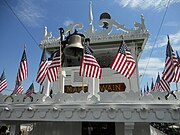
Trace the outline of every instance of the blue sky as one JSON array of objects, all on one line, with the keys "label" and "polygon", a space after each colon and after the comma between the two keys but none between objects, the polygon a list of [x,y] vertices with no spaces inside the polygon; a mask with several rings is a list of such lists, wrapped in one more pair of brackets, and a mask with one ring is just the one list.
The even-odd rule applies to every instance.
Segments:
[{"label": "blue sky", "polygon": [[[39,86],[35,81],[36,76],[41,55],[41,49],[39,48],[39,44],[43,36],[44,27],[48,25],[48,30],[52,32],[54,37],[58,37],[59,33],[58,28],[67,26],[70,22],[81,22],[84,26],[84,30],[87,29],[88,21],[89,0],[6,0],[15,13],[31,34],[32,38],[9,8],[5,2],[5,0],[0,0],[0,47],[1,45],[0,54],[0,74],[5,70],[8,85],[7,90],[2,93],[9,95],[14,88],[16,76],[18,69],[24,46],[26,43],[29,72],[28,80],[23,81],[24,90],[26,90],[34,80],[35,88],[38,92]],[[150,35],[149,39],[141,58],[139,62],[139,66],[140,74],[143,74],[153,46],[165,11],[168,0],[147,0],[149,1],[139,0],[92,0],[93,10],[93,15],[94,19],[93,24],[97,30],[100,14],[106,11],[111,14],[111,18],[126,26],[128,28],[133,28],[134,21],[140,22],[140,15],[143,14],[145,19],[145,23]],[[166,35],[169,34],[170,36],[172,47],[180,53],[180,18],[179,14],[180,10],[180,0],[171,0],[159,35],[151,56],[149,64],[143,78],[141,80],[141,88],[148,83],[151,84],[151,77],[155,80],[158,72],[162,72],[164,66],[165,54],[165,48],[167,43],[167,39]],[[173,85],[171,89],[174,89]]]}]

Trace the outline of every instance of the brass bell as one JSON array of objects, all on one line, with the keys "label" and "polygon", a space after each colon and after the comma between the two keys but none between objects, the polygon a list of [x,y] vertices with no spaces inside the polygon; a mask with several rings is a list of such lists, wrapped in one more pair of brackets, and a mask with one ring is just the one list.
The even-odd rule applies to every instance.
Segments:
[{"label": "brass bell", "polygon": [[83,34],[76,33],[78,32],[76,30],[74,33],[68,36],[67,41],[68,45],[66,47],[64,51],[64,54],[68,56],[75,56],[73,57],[81,56],[83,55],[83,51],[84,47],[83,46],[84,42],[84,38],[85,38]]}]

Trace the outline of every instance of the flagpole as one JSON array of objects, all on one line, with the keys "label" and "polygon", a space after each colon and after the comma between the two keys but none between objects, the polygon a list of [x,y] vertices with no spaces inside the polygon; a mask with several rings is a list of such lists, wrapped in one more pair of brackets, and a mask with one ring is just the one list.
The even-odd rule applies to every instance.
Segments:
[{"label": "flagpole", "polygon": [[[43,89],[42,84],[40,84],[40,88],[39,91],[41,94],[42,91],[42,87]],[[44,48],[46,52],[46,45],[44,45]]]},{"label": "flagpole", "polygon": [[[170,54],[171,62],[173,62],[172,59],[172,48],[170,48]],[[168,97],[170,93],[171,89],[170,87],[170,91],[166,91],[169,93],[164,97],[166,98],[166,96]],[[169,37],[169,35],[167,35],[168,41],[169,45],[170,44]],[[171,65],[173,66],[173,70],[175,70],[174,67],[174,63]],[[162,78],[161,77],[161,79],[162,79]],[[169,82],[169,84],[170,84],[170,83]],[[176,88],[177,90],[177,87]]]},{"label": "flagpole", "polygon": [[[129,75],[128,77],[130,89],[131,91],[131,81]],[[125,44],[123,34],[122,37],[123,44]],[[128,70],[129,72],[129,67]],[[125,49],[125,51],[126,51],[126,50]]]},{"label": "flagpole", "polygon": [[62,87],[63,89],[62,84],[62,62],[61,64],[62,60],[62,50],[61,50],[63,38],[64,30],[63,28],[59,28],[60,34],[60,43],[59,41],[60,48],[60,62],[59,75],[59,89],[61,93],[63,91]]},{"label": "flagpole", "polygon": [[[83,69],[82,80],[82,91],[84,91],[84,71]],[[85,52],[85,46],[84,46],[82,58],[83,58],[83,56]],[[88,41],[87,40],[86,38],[85,41],[86,45]],[[83,63],[82,62],[82,64],[83,64]]]}]

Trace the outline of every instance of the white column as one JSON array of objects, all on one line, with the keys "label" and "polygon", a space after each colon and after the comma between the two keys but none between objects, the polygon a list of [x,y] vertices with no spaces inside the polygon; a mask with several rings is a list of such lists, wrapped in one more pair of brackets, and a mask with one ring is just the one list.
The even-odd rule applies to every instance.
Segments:
[{"label": "white column", "polygon": [[[64,71],[62,71],[62,78],[61,82],[62,80],[61,84],[63,85],[60,86],[59,78],[58,80],[55,80],[57,81],[53,83],[53,93],[57,93],[60,92],[64,93],[64,89],[65,83],[66,72]],[[63,91],[60,91],[60,87],[61,89]]]},{"label": "white column", "polygon": [[62,86],[60,86],[62,90],[62,93],[64,93],[64,89],[65,83],[66,72],[64,71],[62,71]]},{"label": "white column", "polygon": [[140,91],[140,81],[139,72],[138,61],[137,57],[138,53],[137,50],[138,52],[137,48],[138,50],[137,46],[138,45],[134,43],[135,49],[135,58],[136,66],[136,70],[135,70],[137,77],[136,75],[137,79],[136,77],[138,86],[138,91]]},{"label": "white column", "polygon": [[94,78],[94,94],[97,98],[99,95],[98,96],[99,89],[99,79],[95,78]]},{"label": "white column", "polygon": [[47,76],[46,76],[44,84],[44,88],[43,93],[47,96],[49,96],[50,92],[50,82],[48,80]]},{"label": "white column", "polygon": [[96,97],[100,96],[98,95],[99,89],[99,79],[95,78],[89,78],[88,81],[88,91],[90,94],[90,96],[95,95]]},{"label": "white column", "polygon": [[134,123],[124,123],[124,135],[133,135],[134,125]]},{"label": "white column", "polygon": [[88,96],[92,97],[90,96],[94,95],[94,82],[93,78],[88,78],[88,92],[91,94]]}]

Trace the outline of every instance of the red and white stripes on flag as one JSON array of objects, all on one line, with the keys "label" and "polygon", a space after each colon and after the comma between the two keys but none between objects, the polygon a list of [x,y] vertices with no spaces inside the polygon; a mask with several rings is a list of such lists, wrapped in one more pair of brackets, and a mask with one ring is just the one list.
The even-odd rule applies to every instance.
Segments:
[{"label": "red and white stripes on flag", "polygon": [[175,75],[175,67],[177,66],[178,62],[177,57],[176,57],[170,44],[169,38],[168,36],[168,41],[166,50],[166,54],[165,65],[162,78],[168,82],[170,82],[168,83],[172,82]]},{"label": "red and white stripes on flag", "polygon": [[20,64],[18,71],[17,78],[18,81],[22,81],[26,79],[27,79],[28,75],[28,66],[27,62],[26,53],[25,49],[24,49]]},{"label": "red and white stripes on flag", "polygon": [[0,92],[2,92],[7,86],[7,81],[6,80],[4,70],[0,78]]},{"label": "red and white stripes on flag", "polygon": [[128,78],[130,78],[133,74],[136,68],[136,64],[134,59],[132,55],[128,49],[126,45],[127,44],[122,43],[120,46],[118,51],[110,67],[112,69],[120,73],[124,76]]},{"label": "red and white stripes on flag", "polygon": [[180,81],[180,58],[178,54],[178,52],[176,52],[178,61],[177,67],[176,65],[174,68],[175,72],[174,70],[175,74],[174,77],[172,81],[173,82],[179,83]]},{"label": "red and white stripes on flag", "polygon": [[126,73],[127,70],[126,69],[127,65],[126,60],[125,52],[123,53],[119,51],[116,55],[110,67],[111,68],[116,71],[120,73],[126,77],[128,76],[127,71]]},{"label": "red and white stripes on flag", "polygon": [[160,82],[160,91],[170,91],[170,83],[166,81],[166,80],[162,78]]},{"label": "red and white stripes on flag", "polygon": [[153,77],[152,79],[151,88],[150,92],[152,92],[154,87]]},{"label": "red and white stripes on flag", "polygon": [[94,78],[99,78],[99,80],[102,76],[102,70],[96,59],[92,54],[92,51],[88,44],[85,47],[85,52],[82,59],[80,69],[80,76],[84,76]]},{"label": "red and white stripes on flag", "polygon": [[21,82],[17,80],[16,79],[16,83],[14,91],[13,90],[12,94],[19,94],[17,93],[22,94],[23,93],[23,89],[22,82]]},{"label": "red and white stripes on flag", "polygon": [[61,65],[60,62],[61,64],[60,59],[60,54],[59,50],[55,52],[54,53],[52,56],[52,61],[48,68],[47,75],[49,82],[53,82],[57,80],[58,76],[58,71]]},{"label": "red and white stripes on flag", "polygon": [[34,84],[32,83],[29,88],[26,92],[26,94],[25,92],[26,97],[30,97],[33,92],[34,94]]},{"label": "red and white stripes on flag", "polygon": [[176,66],[175,69],[175,73],[174,77],[172,81],[173,82],[179,83],[180,81],[180,66]]},{"label": "red and white stripes on flag", "polygon": [[159,90],[161,90],[160,83],[160,77],[159,72],[155,83],[155,84],[152,89],[152,90],[150,91],[155,92]]},{"label": "red and white stripes on flag", "polygon": [[39,66],[39,67],[36,80],[38,84],[39,83],[41,86],[44,81],[48,70],[48,63],[46,57],[46,51],[44,47],[41,59]]},{"label": "red and white stripes on flag", "polygon": [[126,49],[126,59],[127,57],[126,61],[128,66],[127,70],[128,68],[129,75],[128,73],[128,78],[130,78],[133,74],[136,68],[136,63],[132,55],[128,49]]}]

